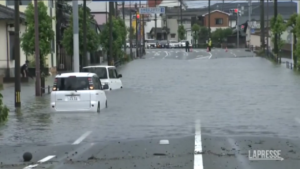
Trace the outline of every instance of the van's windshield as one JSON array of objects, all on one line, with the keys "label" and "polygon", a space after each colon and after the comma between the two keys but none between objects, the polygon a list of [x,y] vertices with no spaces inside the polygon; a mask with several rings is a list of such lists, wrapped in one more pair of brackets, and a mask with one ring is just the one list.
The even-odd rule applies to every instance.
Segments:
[{"label": "van's windshield", "polygon": [[57,89],[57,91],[62,91],[79,90],[89,90],[89,84],[88,77],[60,77],[62,78],[57,78],[56,77],[54,86],[55,85]]},{"label": "van's windshield", "polygon": [[107,69],[104,67],[91,67],[89,68],[83,68],[83,72],[89,72],[97,74],[97,76],[101,79],[108,79],[107,73]]}]

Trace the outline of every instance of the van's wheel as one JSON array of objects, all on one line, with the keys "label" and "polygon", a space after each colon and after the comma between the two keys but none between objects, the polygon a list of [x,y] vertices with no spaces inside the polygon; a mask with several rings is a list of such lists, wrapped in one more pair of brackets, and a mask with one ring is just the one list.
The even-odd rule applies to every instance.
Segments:
[{"label": "van's wheel", "polygon": [[97,113],[100,113],[100,102],[98,102],[97,111]]},{"label": "van's wheel", "polygon": [[121,85],[121,90],[123,88]]},{"label": "van's wheel", "polygon": [[108,104],[106,99],[106,108],[108,108]]},{"label": "van's wheel", "polygon": [[110,90],[112,90],[111,87]]}]

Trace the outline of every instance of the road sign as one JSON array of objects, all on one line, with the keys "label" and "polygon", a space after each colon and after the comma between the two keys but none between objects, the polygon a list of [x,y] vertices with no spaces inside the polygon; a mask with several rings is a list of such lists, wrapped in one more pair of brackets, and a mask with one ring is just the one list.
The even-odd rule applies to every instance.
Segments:
[{"label": "road sign", "polygon": [[255,33],[255,29],[252,28],[251,30],[251,34],[254,34]]},{"label": "road sign", "polygon": [[149,8],[139,8],[139,13],[142,14],[161,14],[165,13],[165,7],[151,7]]}]

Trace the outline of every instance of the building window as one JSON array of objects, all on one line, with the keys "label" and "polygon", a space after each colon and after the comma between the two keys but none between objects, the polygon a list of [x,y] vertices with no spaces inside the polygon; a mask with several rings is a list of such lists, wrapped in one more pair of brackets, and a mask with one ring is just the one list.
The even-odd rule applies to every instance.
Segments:
[{"label": "building window", "polygon": [[9,41],[10,51],[9,52],[10,60],[14,60],[15,56],[14,58],[15,51],[14,53],[15,50],[14,49],[15,44],[14,43],[15,39],[14,41],[14,32],[9,32]]},{"label": "building window", "polygon": [[[31,3],[33,1],[31,0],[19,0],[21,6],[22,5],[27,5]],[[13,6],[15,3],[15,1],[11,0],[6,0],[6,5],[9,6]]]},{"label": "building window", "polygon": [[218,25],[222,25],[223,23],[223,19],[221,18],[216,18],[215,20],[215,24]]},{"label": "building window", "polygon": [[174,33],[172,33],[171,36],[171,38],[175,38],[176,34]]},{"label": "building window", "polygon": [[147,33],[147,39],[151,39],[151,34],[149,33]]}]

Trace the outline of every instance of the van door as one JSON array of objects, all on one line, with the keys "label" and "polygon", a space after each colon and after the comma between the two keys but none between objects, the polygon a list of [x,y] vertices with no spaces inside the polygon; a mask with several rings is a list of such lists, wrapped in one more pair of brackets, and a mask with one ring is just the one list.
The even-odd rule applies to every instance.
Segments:
[{"label": "van door", "polygon": [[121,83],[120,78],[119,80],[117,72],[115,68],[108,68],[109,77],[110,83],[110,87],[112,90],[119,89],[120,89],[122,84]]},{"label": "van door", "polygon": [[56,88],[55,95],[56,93],[55,102],[55,109],[58,111],[67,111],[80,110],[78,111],[85,110],[89,110],[91,107],[90,85],[90,81],[89,77],[81,77],[71,76],[69,77],[64,77],[56,78]]}]

